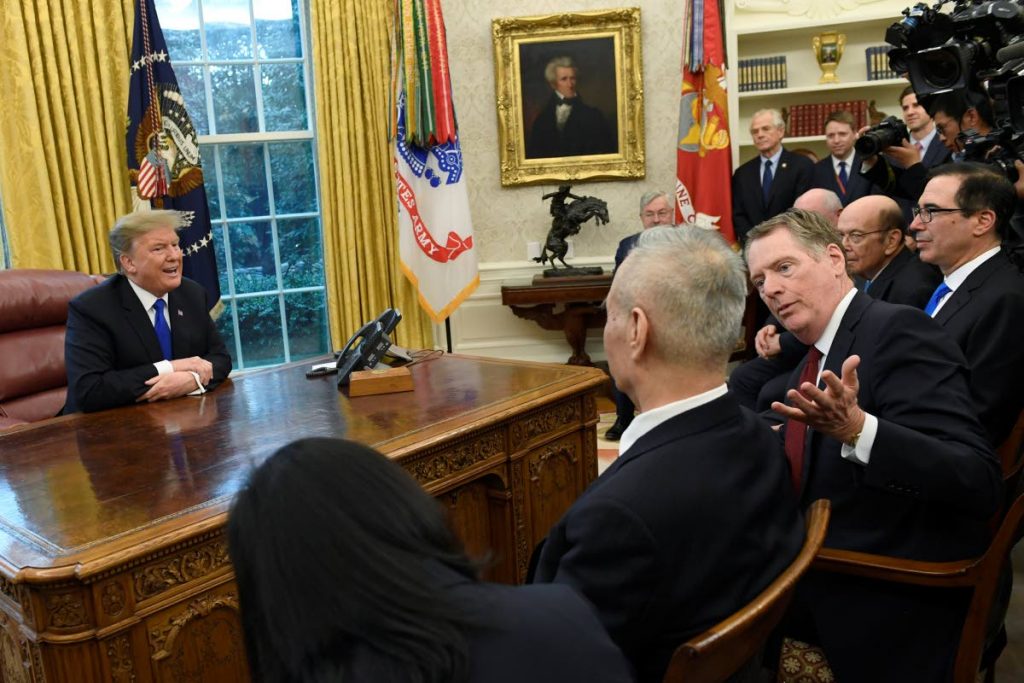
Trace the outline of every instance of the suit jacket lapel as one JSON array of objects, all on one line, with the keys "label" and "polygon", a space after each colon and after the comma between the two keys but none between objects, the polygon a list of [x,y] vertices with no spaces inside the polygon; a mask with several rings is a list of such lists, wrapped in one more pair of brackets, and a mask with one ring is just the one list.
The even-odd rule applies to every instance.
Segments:
[{"label": "suit jacket lapel", "polygon": [[138,336],[140,342],[145,348],[147,353],[155,362],[163,359],[163,354],[152,323],[147,312],[143,307],[128,281],[123,275],[117,275],[120,279],[117,284],[120,294],[122,306],[125,312],[125,316],[130,326]]},{"label": "suit jacket lapel", "polygon": [[168,312],[171,318],[172,348],[172,358],[186,357],[185,349],[190,348],[187,342],[189,329],[186,323],[187,307],[183,305],[184,299],[179,290],[174,290],[169,293],[168,302]]},{"label": "suit jacket lapel", "polygon": [[948,299],[933,318],[942,326],[970,302],[973,290],[977,289],[997,270],[1001,267],[1006,259],[1001,252],[997,254],[982,264],[973,272],[967,278],[964,282]]}]

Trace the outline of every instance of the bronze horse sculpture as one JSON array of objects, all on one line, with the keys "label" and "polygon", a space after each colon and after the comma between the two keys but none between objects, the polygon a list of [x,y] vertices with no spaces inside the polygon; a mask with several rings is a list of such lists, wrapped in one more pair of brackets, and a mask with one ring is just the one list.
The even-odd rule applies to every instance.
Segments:
[{"label": "bronze horse sculpture", "polygon": [[[606,202],[595,197],[571,195],[570,186],[564,185],[556,192],[545,195],[541,199],[551,198],[552,225],[548,233],[540,256],[533,259],[537,263],[548,263],[557,270],[556,259],[567,268],[571,267],[563,260],[568,250],[567,238],[579,233],[582,224],[592,218],[600,225],[607,224],[609,220]],[[564,203],[568,196],[574,200],[568,204]]]}]

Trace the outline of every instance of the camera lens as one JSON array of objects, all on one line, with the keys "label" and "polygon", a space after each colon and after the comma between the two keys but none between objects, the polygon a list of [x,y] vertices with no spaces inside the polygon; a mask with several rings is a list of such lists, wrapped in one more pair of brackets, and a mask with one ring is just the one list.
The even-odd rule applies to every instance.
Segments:
[{"label": "camera lens", "polygon": [[942,49],[920,54],[920,65],[922,74],[930,86],[935,89],[945,89],[957,86],[962,76],[961,64],[957,55],[949,51]]}]

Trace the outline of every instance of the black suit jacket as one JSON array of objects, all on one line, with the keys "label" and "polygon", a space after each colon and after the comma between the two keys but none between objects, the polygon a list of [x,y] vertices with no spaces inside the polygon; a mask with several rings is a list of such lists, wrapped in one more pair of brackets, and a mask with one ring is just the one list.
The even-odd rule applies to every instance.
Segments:
[{"label": "black suit jacket", "polygon": [[882,190],[864,176],[858,172],[862,161],[859,154],[855,153],[847,170],[848,180],[845,192],[841,191],[834,169],[831,154],[813,165],[811,188],[827,189],[835,192],[840,199],[844,207],[857,199],[871,195],[882,194]]},{"label": "black suit jacket", "polygon": [[866,292],[873,298],[892,303],[906,305],[921,309],[925,307],[935,289],[942,280],[941,274],[934,266],[924,263],[912,252],[904,246],[871,283]]},{"label": "black suit jacket", "polygon": [[[68,376],[68,393],[64,413],[96,411],[131,404],[149,389],[144,382],[157,375],[154,363],[164,359],[152,323],[126,278],[118,273],[98,286],[85,291],[70,302],[65,343],[65,359]],[[213,378],[207,388],[212,389],[228,375],[231,369],[231,358],[208,312],[206,291],[197,283],[183,278],[180,286],[168,294],[168,310],[171,318],[172,358],[201,357],[213,363]]]},{"label": "black suit jacket", "polygon": [[757,224],[790,208],[798,197],[811,187],[814,164],[810,159],[783,149],[777,168],[774,174],[767,206],[763,200],[761,177],[761,157],[757,156],[741,165],[734,173],[732,181],[733,205],[733,218],[737,236],[741,242],[745,241],[746,234]]},{"label": "black suit jacket", "polygon": [[639,239],[641,233],[636,233],[623,238],[618,244],[614,259],[614,268],[617,272],[618,268],[629,253],[636,245]]},{"label": "black suit jacket", "polygon": [[750,411],[740,408],[733,396],[729,394],[668,420],[644,435],[601,475],[554,526],[541,549],[534,576],[537,581],[571,584],[594,604],[606,629],[636,668],[640,681],[660,681],[676,646],[740,608],[768,584],[794,559],[805,535],[778,438]]},{"label": "black suit jacket", "polygon": [[[867,466],[843,460],[839,441],[808,429],[802,477],[801,503],[827,497],[832,501],[832,514],[825,546],[927,561],[942,561],[977,557],[988,546],[988,521],[1002,498],[1000,466],[975,416],[968,388],[965,362],[959,348],[923,311],[879,301],[857,292],[842,319],[823,367],[840,375],[842,362],[854,353],[860,356],[858,404],[878,419],[878,430]],[[795,608],[809,610],[837,680],[944,680],[950,663],[943,658],[955,650],[963,605],[958,596],[864,581],[828,574],[815,574],[802,584]],[[806,359],[793,372],[789,386],[795,386]]]},{"label": "black suit jacket", "polygon": [[562,131],[558,130],[555,109],[560,100],[553,92],[551,97],[532,125],[530,136],[526,144],[525,158],[539,158],[614,153],[618,148],[617,135],[608,125],[601,111],[582,102],[578,96]]},{"label": "black suit jacket", "polygon": [[1009,434],[1024,404],[1024,275],[1009,259],[1004,252],[1000,252],[977,268],[947,300],[934,318],[963,350],[970,372],[970,386],[976,410],[992,444],[999,445]]}]

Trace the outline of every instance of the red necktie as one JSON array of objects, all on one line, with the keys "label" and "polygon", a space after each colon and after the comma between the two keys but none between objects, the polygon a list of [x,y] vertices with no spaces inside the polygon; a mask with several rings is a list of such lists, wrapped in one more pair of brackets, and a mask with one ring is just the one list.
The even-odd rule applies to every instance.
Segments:
[{"label": "red necktie", "polygon": [[[791,468],[791,476],[795,490],[799,493],[803,466],[805,437],[807,428],[805,423],[791,419],[787,421],[785,435],[785,452]],[[819,365],[822,354],[816,347],[811,346],[807,355],[807,361],[799,377],[797,389],[806,382],[815,383],[817,378]]]}]

